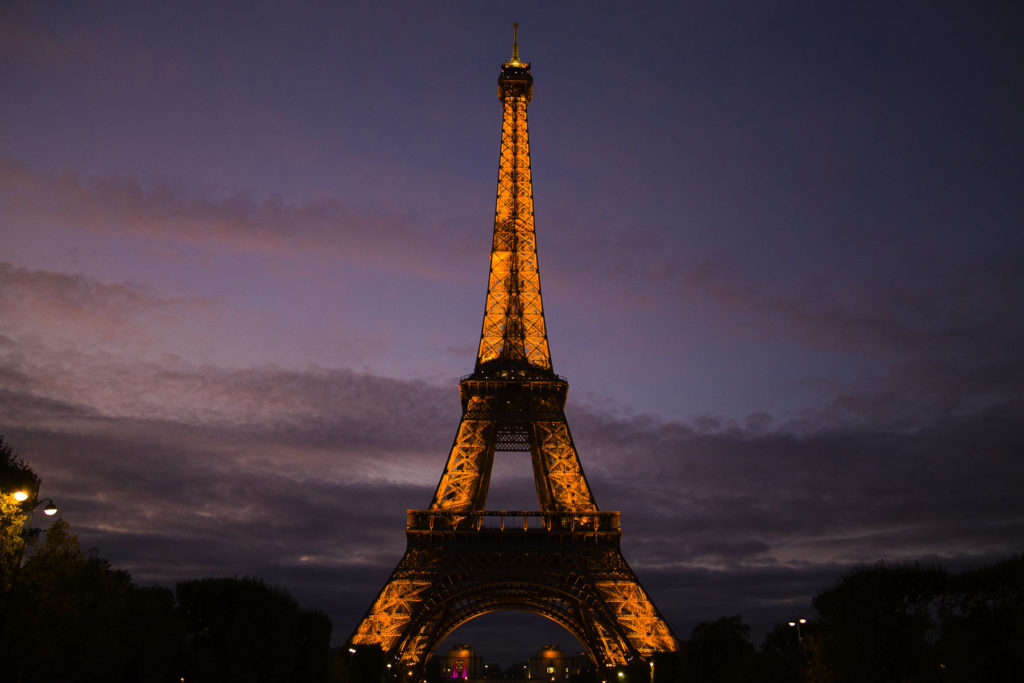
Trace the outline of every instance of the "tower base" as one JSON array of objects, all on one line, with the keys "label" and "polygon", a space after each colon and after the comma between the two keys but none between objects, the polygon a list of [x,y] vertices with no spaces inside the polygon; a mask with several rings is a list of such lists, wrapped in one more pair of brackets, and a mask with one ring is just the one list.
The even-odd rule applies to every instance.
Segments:
[{"label": "tower base", "polygon": [[470,619],[495,610],[521,610],[545,616],[568,630],[583,646],[598,667],[621,666],[660,652],[678,650],[678,643],[625,560],[620,549],[619,512],[593,512],[585,513],[408,511],[407,551],[350,639],[350,645],[378,645],[405,669],[410,680],[422,678],[426,661],[446,636]]}]

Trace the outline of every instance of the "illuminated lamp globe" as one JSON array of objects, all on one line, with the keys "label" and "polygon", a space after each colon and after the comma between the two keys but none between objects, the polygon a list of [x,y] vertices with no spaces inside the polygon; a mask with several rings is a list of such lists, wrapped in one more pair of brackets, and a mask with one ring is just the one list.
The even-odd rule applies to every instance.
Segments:
[{"label": "illuminated lamp globe", "polygon": [[43,511],[45,515],[50,516],[54,515],[59,511],[55,504],[51,502],[50,504],[45,507]]},{"label": "illuminated lamp globe", "polygon": [[16,491],[13,496],[17,502],[23,502],[29,498],[28,493],[24,491]]}]

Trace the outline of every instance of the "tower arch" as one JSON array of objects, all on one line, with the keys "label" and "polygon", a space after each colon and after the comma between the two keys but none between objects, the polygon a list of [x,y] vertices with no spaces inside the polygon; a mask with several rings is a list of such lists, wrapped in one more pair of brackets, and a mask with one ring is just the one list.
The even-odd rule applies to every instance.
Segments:
[{"label": "tower arch", "polygon": [[[422,647],[424,660],[428,660],[439,644],[460,627],[477,618],[490,613],[508,611],[518,611],[530,613],[543,617],[562,627],[578,641],[596,666],[612,666],[632,657],[628,642],[612,637],[611,643],[597,639],[598,634],[614,634],[614,617],[603,609],[604,605],[600,598],[570,592],[562,588],[543,583],[502,579],[479,583],[461,588],[442,598],[408,627],[409,636],[403,645],[407,648]],[[404,659],[404,647],[399,645],[399,658]],[[598,622],[599,628],[595,629],[592,622]]]}]

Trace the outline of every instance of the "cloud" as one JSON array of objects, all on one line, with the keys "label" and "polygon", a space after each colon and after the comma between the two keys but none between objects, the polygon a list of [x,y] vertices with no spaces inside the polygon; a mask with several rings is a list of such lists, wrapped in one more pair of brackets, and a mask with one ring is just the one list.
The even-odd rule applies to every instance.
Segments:
[{"label": "cloud", "polygon": [[[331,613],[338,638],[344,638],[402,554],[404,510],[426,507],[444,463],[459,416],[455,389],[342,369],[224,368],[152,363],[96,355],[38,352],[30,357],[10,338],[2,341],[0,400],[0,430],[41,475],[46,495],[56,499],[83,539],[141,582],[164,582],[209,575],[256,575],[287,587]],[[787,423],[759,414],[744,422],[708,418],[685,424],[575,402],[568,414],[585,469],[601,508],[622,510],[625,556],[682,636],[695,621],[738,611],[763,629],[797,609],[850,565],[859,562],[929,558],[945,562],[980,562],[1009,553],[1024,531],[1024,509],[1013,487],[1024,475],[1018,456],[1024,443],[1019,397],[954,417],[927,414],[895,431],[887,421],[812,419]]]},{"label": "cloud", "polygon": [[[272,254],[329,253],[333,259],[393,270],[398,268],[421,276],[444,280],[452,276],[442,265],[465,250],[464,241],[448,226],[426,222],[422,218],[390,210],[361,209],[327,196],[297,204],[274,198],[259,200],[242,193],[220,195],[205,187],[185,187],[155,176],[145,180],[123,174],[84,178],[72,171],[47,174],[0,158],[0,201],[4,205],[5,221],[10,229],[80,228],[99,235],[139,236],[211,249]],[[429,254],[448,257],[430,259]]]},{"label": "cloud", "polygon": [[767,434],[735,426],[705,433],[683,425],[642,420],[586,419],[574,421],[581,450],[599,456],[588,461],[588,472],[604,505],[632,509],[629,516],[640,530],[641,564],[683,567],[804,566],[811,564],[867,562],[882,556],[904,559],[926,555],[991,554],[1012,552],[1013,540],[1024,524],[1024,506],[1017,502],[1012,483],[1024,468],[1013,455],[1024,445],[1024,433],[1015,417],[1024,403],[1018,398],[966,416],[923,418],[911,429],[892,432],[885,423],[846,425],[825,422],[809,433],[804,423],[797,432],[782,424]]},{"label": "cloud", "polygon": [[0,319],[5,321],[6,334],[27,344],[95,351],[100,350],[163,352],[161,339],[167,330],[189,317],[210,317],[220,312],[216,300],[202,297],[162,297],[148,286],[136,283],[107,283],[77,275],[53,271],[31,270],[0,262]]},{"label": "cloud", "polygon": [[601,246],[587,240],[595,251],[573,266],[576,281],[603,283],[621,307],[682,310],[683,321],[699,315],[702,325],[726,324],[732,336],[790,340],[819,348],[873,358],[904,358],[909,351],[929,355],[977,353],[1004,353],[1024,339],[1024,328],[1009,312],[1007,304],[1017,298],[992,294],[1020,292],[1019,259],[1010,252],[994,252],[984,264],[969,262],[957,266],[937,260],[926,264],[916,257],[892,267],[869,263],[826,262],[804,266],[797,272],[774,273],[766,264],[751,264],[740,258],[714,257],[698,245],[692,253],[662,241],[656,249],[626,243]]},{"label": "cloud", "polygon": [[[446,458],[460,414],[456,388],[339,367],[226,366],[194,364],[168,354],[124,352],[118,340],[159,350],[156,320],[171,326],[177,318],[218,313],[214,300],[162,296],[144,285],[93,281],[84,277],[1,264],[0,315],[8,323],[0,342],[0,430],[42,476],[46,495],[55,498],[82,539],[142,582],[168,582],[208,575],[259,575],[328,610],[342,639],[402,554],[404,510],[426,507]],[[739,610],[765,628],[794,610],[851,564],[881,559],[978,563],[1010,553],[1024,530],[1024,510],[1012,484],[1022,479],[1020,364],[997,358],[968,365],[929,357],[892,365],[888,375],[835,389],[833,400],[791,419],[763,412],[741,420],[705,416],[686,423],[631,413],[601,401],[570,400],[569,419],[591,485],[602,508],[622,510],[625,555],[666,614],[677,626]],[[697,587],[719,586],[713,602]],[[527,466],[516,482],[530,484]]]}]

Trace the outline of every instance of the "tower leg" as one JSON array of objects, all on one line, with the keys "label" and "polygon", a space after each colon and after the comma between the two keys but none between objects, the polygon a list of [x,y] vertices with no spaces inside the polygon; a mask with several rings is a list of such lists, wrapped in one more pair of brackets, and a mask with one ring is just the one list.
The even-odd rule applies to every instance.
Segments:
[{"label": "tower leg", "polygon": [[[677,642],[621,554],[618,531],[587,531],[583,524],[552,524],[525,529],[514,523],[502,530],[485,517],[497,516],[489,512],[460,530],[457,522],[434,520],[434,531],[408,531],[408,550],[349,641],[354,645],[378,645],[415,676],[421,676],[426,663],[440,642],[459,626],[485,613],[502,610],[521,610],[545,616],[566,629],[579,640],[598,667],[618,666],[678,647]],[[419,519],[452,517],[455,513],[424,511]]]}]

